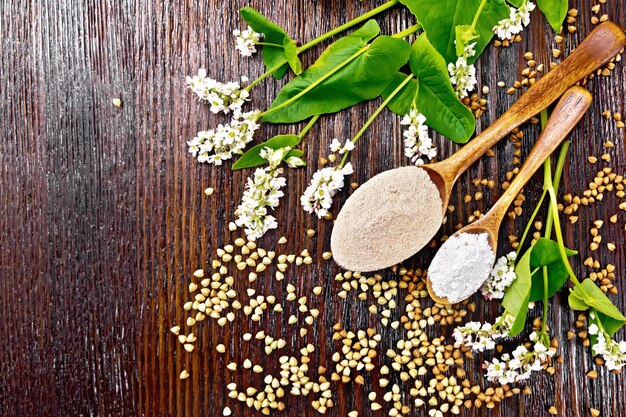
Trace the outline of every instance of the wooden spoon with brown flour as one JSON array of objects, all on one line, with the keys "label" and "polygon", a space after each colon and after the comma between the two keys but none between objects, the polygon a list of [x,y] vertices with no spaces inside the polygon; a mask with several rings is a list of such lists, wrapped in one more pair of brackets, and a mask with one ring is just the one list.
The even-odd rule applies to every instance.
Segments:
[{"label": "wooden spoon with brown flour", "polygon": [[611,22],[605,22],[600,25],[561,63],[533,85],[496,121],[448,159],[433,164],[398,168],[378,174],[358,188],[346,202],[336,219],[331,238],[331,248],[335,261],[341,266],[349,270],[364,272],[387,268],[408,258],[424,247],[440,228],[453,186],[458,177],[489,149],[510,132],[555,101],[571,86],[606,63],[624,47],[626,36],[620,27]]}]

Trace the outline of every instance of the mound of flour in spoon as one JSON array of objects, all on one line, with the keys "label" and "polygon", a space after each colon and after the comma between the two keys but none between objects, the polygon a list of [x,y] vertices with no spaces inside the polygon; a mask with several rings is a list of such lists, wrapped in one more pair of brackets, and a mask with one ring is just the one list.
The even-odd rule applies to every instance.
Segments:
[{"label": "mound of flour in spoon", "polygon": [[445,298],[451,303],[456,303],[465,300],[478,290],[489,276],[495,261],[495,254],[489,242],[487,233],[474,234],[470,233],[459,233],[447,239],[436,254],[428,270],[428,277],[434,294],[440,297]]},{"label": "mound of flour in spoon", "polygon": [[439,191],[426,170],[412,165],[383,172],[375,176],[357,189],[344,205],[337,218],[331,237],[331,248],[334,259],[339,265],[348,270],[363,272],[378,270],[402,261],[412,256],[428,243],[441,227],[443,216],[443,207]]}]

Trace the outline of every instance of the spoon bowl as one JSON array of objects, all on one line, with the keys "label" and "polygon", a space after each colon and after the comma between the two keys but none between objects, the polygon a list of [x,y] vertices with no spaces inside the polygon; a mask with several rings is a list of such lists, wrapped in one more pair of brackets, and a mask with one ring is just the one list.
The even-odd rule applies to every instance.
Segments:
[{"label": "spoon bowl", "polygon": [[[542,164],[544,160],[552,154],[582,117],[590,106],[592,99],[591,94],[584,88],[576,86],[566,91],[556,106],[544,129],[517,175],[513,180],[511,184],[494,205],[485,215],[475,222],[461,229],[454,234],[453,239],[463,234],[486,234],[491,253],[484,256],[492,256],[494,261],[497,250],[499,227],[507,212],[508,208],[527,182],[535,173]],[[469,278],[463,281],[463,277],[450,277],[459,279],[458,283],[464,283],[466,299],[480,288],[487,279],[488,275],[475,280]],[[441,293],[437,294],[429,275],[427,281],[427,288],[433,300],[446,304],[450,303],[448,297]],[[459,260],[438,259],[442,252],[438,252],[433,260],[433,264],[437,263],[458,262]],[[453,302],[460,302],[454,298]],[[486,259],[481,257],[480,261]]]},{"label": "spoon bowl", "polygon": [[[428,202],[413,204],[411,208],[413,216],[423,216],[423,206],[433,207],[433,201],[441,203],[442,219],[447,208],[452,188],[458,177],[489,149],[510,132],[555,101],[571,86],[609,61],[625,46],[626,36],[621,28],[612,22],[605,22],[597,26],[567,58],[533,85],[496,121],[448,159],[435,163],[422,166],[414,170],[416,184],[421,183],[419,170],[427,170],[431,183],[438,190],[427,196]],[[376,222],[370,226],[365,237],[363,227],[366,222],[349,215],[342,215],[347,211],[369,213],[381,212],[380,216],[393,216],[393,209],[400,203],[394,202],[392,188],[394,175],[387,175],[387,182],[379,174],[361,186],[346,202],[338,216],[331,237],[331,248],[334,259],[343,268],[354,271],[367,272],[386,268],[401,262],[416,253],[432,239],[440,226],[426,230],[415,230],[414,235],[419,235],[419,244],[401,241],[383,226],[390,220],[380,222],[381,227],[375,230]],[[349,243],[361,239],[378,240],[379,246],[373,242],[358,249]],[[387,243],[392,243],[393,253],[379,249]],[[402,251],[394,250],[404,245],[406,250]]]}]

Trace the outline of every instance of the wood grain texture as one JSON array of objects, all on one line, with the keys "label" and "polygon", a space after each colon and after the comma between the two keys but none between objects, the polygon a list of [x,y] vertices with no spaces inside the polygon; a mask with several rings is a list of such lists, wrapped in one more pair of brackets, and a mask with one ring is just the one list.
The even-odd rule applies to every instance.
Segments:
[{"label": "wood grain texture", "polygon": [[[259,415],[226,397],[226,383],[256,384],[261,378],[247,373],[230,374],[224,371],[229,356],[240,362],[246,357],[275,371],[276,355],[267,359],[258,346],[240,343],[241,333],[262,328],[285,337],[291,346],[300,346],[301,340],[275,315],[260,325],[241,320],[223,328],[207,321],[197,328],[198,341],[193,356],[186,353],[167,329],[185,319],[182,309],[191,272],[205,264],[216,248],[231,238],[225,227],[238,203],[248,171],[232,173],[228,168],[200,165],[187,154],[185,140],[220,121],[186,90],[184,78],[202,66],[218,79],[229,80],[245,74],[252,78],[263,72],[260,58],[241,59],[233,48],[232,29],[243,26],[236,12],[246,1],[39,0],[0,0],[0,132],[0,341],[0,416],[216,416],[227,403],[237,415]],[[307,340],[318,347],[312,363],[328,365],[333,348],[331,325],[339,320],[356,329],[376,324],[363,305],[338,300],[332,278],[339,270],[318,258],[329,246],[331,223],[318,221],[298,208],[298,199],[333,137],[350,138],[379,103],[373,101],[337,115],[324,116],[308,135],[304,149],[310,167],[288,173],[289,193],[277,211],[280,227],[261,241],[271,248],[282,233],[288,236],[293,249],[308,248],[318,259],[290,278],[300,294],[308,294],[315,285],[325,286],[317,306],[322,312]],[[560,350],[565,362],[551,378],[543,374],[532,379],[533,396],[511,398],[492,411],[472,410],[465,415],[545,415],[552,404],[561,415],[587,416],[589,407],[599,408],[604,416],[626,416],[626,390],[623,375],[614,375],[601,368],[595,382],[583,376],[593,365],[590,351],[579,340],[563,341]],[[586,156],[603,154],[602,142],[610,138],[615,142],[608,165],[623,174],[625,168],[624,131],[600,115],[605,108],[625,114],[626,71],[620,62],[610,77],[595,78],[588,85],[595,98],[592,108],[573,133],[564,189],[580,194],[597,170],[586,162]],[[478,63],[479,83],[491,87],[487,114],[477,122],[479,131],[507,109],[515,99],[495,86],[500,79],[510,85],[518,76],[526,49],[533,51],[538,62],[548,63],[555,39],[537,11],[521,42],[506,50],[489,47]],[[381,3],[377,2],[289,0],[277,3],[254,0],[250,4],[281,24],[296,39],[307,41]],[[603,226],[603,242],[616,242],[617,251],[588,252],[590,223],[617,213],[618,198],[609,193],[601,204],[581,208],[579,222],[566,228],[568,245],[581,251],[581,260],[591,255],[616,266],[619,294],[611,298],[626,311],[624,232],[625,214],[620,212],[618,224]],[[402,153],[400,118],[384,112],[369,130],[353,155],[354,181],[363,182],[378,172],[409,163]],[[460,209],[463,195],[475,192],[470,179],[485,176],[501,182],[511,166],[513,147],[504,140],[496,148],[497,158],[482,158],[458,183],[451,201]],[[355,408],[370,416],[365,397],[378,373],[374,372],[363,389],[349,384],[335,388],[337,405],[327,415],[344,416]],[[577,35],[566,36],[564,48],[571,51],[591,29],[592,0],[572,0],[569,5],[580,10]],[[551,329],[563,336],[576,320],[562,294],[554,298]],[[398,8],[378,19],[385,33],[397,32],[414,21],[406,11]],[[284,81],[271,80],[253,92],[253,102],[260,107],[274,97]],[[311,398],[288,397],[286,415],[316,415],[309,405]],[[626,16],[624,1],[608,0],[601,11],[624,27]],[[523,154],[527,153],[538,133],[537,126],[524,126]],[[262,291],[282,296],[286,282],[263,281]],[[498,306],[480,303],[475,319],[494,318]],[[540,180],[526,186],[527,208],[540,193]],[[398,336],[390,329],[382,329],[381,355]],[[495,191],[470,207],[484,212],[500,193]],[[257,138],[296,129],[282,126],[263,126]],[[433,251],[424,251],[406,265],[426,266]],[[520,220],[503,225],[500,241],[519,228]],[[312,62],[325,46],[321,45],[303,56],[305,64]],[[439,139],[442,157],[453,152],[456,146]],[[459,209],[443,233],[470,213]],[[214,347],[224,341],[229,347],[228,355],[217,355]],[[193,376],[181,383],[177,374],[186,367]],[[216,194],[208,199],[202,192],[206,186],[216,187]],[[335,213],[350,191],[337,195]],[[124,101],[120,110],[110,104],[116,96]],[[583,277],[590,272],[578,263],[575,268]],[[309,227],[318,231],[313,239],[304,236]],[[479,361],[475,361],[474,380],[480,378]]]}]

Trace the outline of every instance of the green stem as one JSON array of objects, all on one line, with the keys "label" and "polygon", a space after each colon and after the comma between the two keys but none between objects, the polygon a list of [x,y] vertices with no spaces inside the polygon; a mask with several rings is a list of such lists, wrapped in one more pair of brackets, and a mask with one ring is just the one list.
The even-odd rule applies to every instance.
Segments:
[{"label": "green stem", "polygon": [[314,115],[305,126],[297,136],[301,140],[312,127],[316,122],[319,119],[320,115]]},{"label": "green stem", "polygon": [[543,296],[543,308],[542,329],[542,333],[547,334],[547,317],[549,308],[548,299],[548,271],[546,266],[542,267],[544,291]]},{"label": "green stem", "polygon": [[[352,139],[353,144],[354,142],[355,144],[371,124],[374,120],[380,113],[389,103],[404,87],[414,76],[413,74],[409,74],[397,88],[389,95],[370,117]],[[339,166],[342,167],[344,166],[347,160],[350,150],[344,154],[344,155]]]},{"label": "green stem", "polygon": [[482,0],[476,13],[474,17],[473,21],[471,25],[472,28],[475,28],[481,13],[483,9],[487,2],[486,0]]},{"label": "green stem", "polygon": [[422,29],[422,25],[419,23],[416,24],[411,26],[402,31],[395,34],[391,35],[391,37],[401,39],[406,37],[416,32],[421,29]]},{"label": "green stem", "polygon": [[284,46],[282,45],[268,42],[258,41],[259,42],[254,42],[255,45],[266,46],[276,47],[283,48]]},{"label": "green stem", "polygon": [[524,232],[518,246],[516,250],[518,257],[520,253],[526,238],[534,222],[534,220],[538,213],[542,205],[548,190],[544,188],[543,192],[538,203],[535,208],[528,222]]},{"label": "green stem", "polygon": [[[547,158],[544,162],[544,181],[543,192],[527,224],[515,253],[519,256],[520,253],[526,238],[543,203],[547,192],[547,186],[553,183],[551,175],[550,158]],[[540,114],[541,126],[542,132],[547,123],[548,118],[547,109],[543,109]],[[546,226],[551,230],[551,224],[550,226]],[[550,212],[550,208],[549,206],[548,212]],[[548,224],[551,222],[545,222]]]},{"label": "green stem", "polygon": [[[573,282],[576,287],[580,286],[580,283],[571,267],[566,253],[560,224],[559,220],[558,211],[554,217],[554,228],[559,248],[560,255],[568,273],[571,281]],[[554,188],[550,187],[548,191],[550,196],[551,204],[555,206],[557,205],[556,192],[555,194]]]},{"label": "green stem", "polygon": [[312,40],[298,48],[298,53],[303,52],[316,45],[333,36],[349,29],[354,26],[371,18],[393,7],[399,3],[399,0],[391,0],[378,7],[377,7],[366,13]]}]

